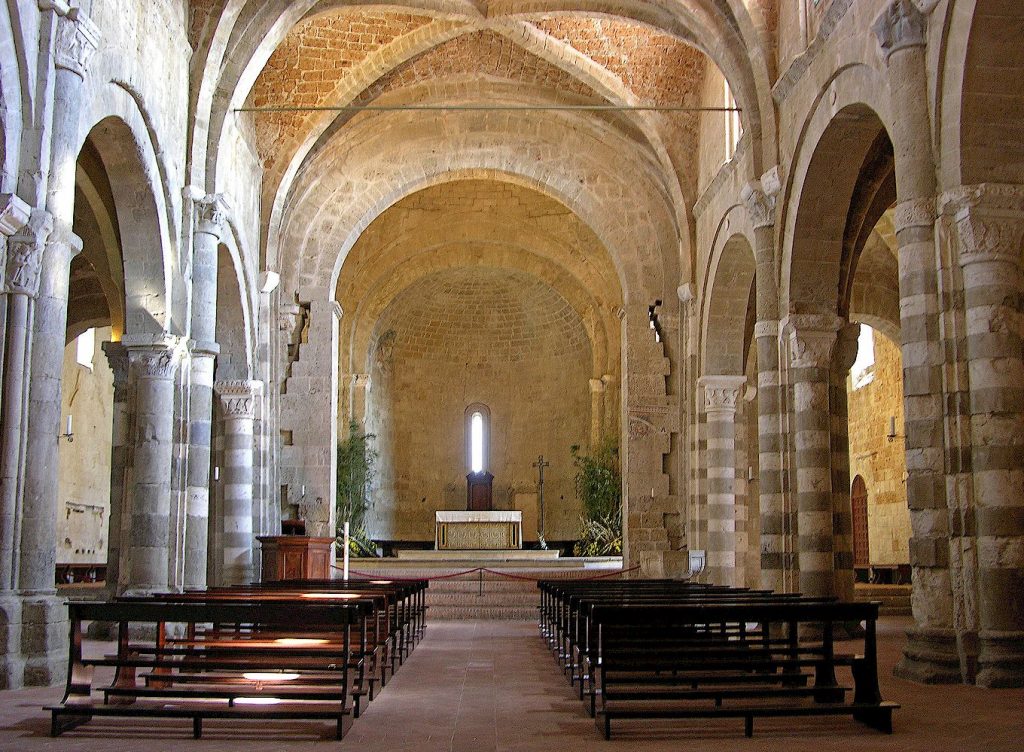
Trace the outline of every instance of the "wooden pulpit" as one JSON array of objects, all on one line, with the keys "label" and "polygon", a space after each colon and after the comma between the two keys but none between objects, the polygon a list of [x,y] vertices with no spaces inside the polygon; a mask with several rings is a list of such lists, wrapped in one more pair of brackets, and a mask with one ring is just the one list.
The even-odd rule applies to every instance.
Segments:
[{"label": "wooden pulpit", "polygon": [[485,471],[480,473],[468,473],[467,478],[467,510],[472,511],[491,511],[492,507],[492,489],[493,475]]},{"label": "wooden pulpit", "polygon": [[283,535],[281,536],[258,536],[262,549],[262,562],[261,581],[267,582],[296,579],[330,579],[330,567],[335,539],[328,537],[319,538],[296,535]]}]

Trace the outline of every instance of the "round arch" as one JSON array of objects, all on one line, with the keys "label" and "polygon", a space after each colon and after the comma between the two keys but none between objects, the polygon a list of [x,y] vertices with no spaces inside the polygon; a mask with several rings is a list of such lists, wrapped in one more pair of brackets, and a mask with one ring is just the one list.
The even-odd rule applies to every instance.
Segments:
[{"label": "round arch", "polygon": [[702,298],[703,302],[701,349],[701,373],[705,375],[744,375],[749,335],[747,323],[749,316],[748,305],[755,280],[756,267],[753,249],[748,235],[741,230],[729,230],[732,221],[743,219],[746,214],[736,206],[723,217],[715,244]]}]

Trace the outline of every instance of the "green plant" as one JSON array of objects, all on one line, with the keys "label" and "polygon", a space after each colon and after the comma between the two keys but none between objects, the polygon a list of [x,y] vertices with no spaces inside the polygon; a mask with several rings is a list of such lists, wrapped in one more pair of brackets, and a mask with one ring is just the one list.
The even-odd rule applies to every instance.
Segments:
[{"label": "green plant", "polygon": [[590,455],[582,454],[578,445],[571,446],[572,461],[576,467],[575,488],[583,506],[581,538],[574,546],[574,555],[585,556],[619,555],[622,549],[621,488],[617,443],[611,438],[599,445]]},{"label": "green plant", "polygon": [[376,556],[376,547],[365,529],[365,516],[372,502],[370,494],[378,452],[371,446],[376,435],[365,433],[355,421],[349,423],[348,436],[337,446],[337,516],[339,531],[347,521],[349,525],[349,542],[350,552],[359,556]]}]

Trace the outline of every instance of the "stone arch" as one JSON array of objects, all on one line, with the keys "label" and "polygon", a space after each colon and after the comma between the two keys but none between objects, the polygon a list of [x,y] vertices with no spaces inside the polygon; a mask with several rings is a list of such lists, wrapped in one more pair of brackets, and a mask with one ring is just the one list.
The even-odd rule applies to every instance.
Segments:
[{"label": "stone arch", "polygon": [[[345,154],[344,169],[335,159],[318,161],[305,170],[317,180],[295,194],[293,209],[278,241],[281,246],[304,251],[290,256],[295,266],[282,268],[282,276],[297,287],[308,285],[334,290],[343,260],[364,228],[386,209],[408,194],[439,183],[469,177],[495,179],[527,186],[564,204],[588,225],[611,254],[626,296],[654,295],[669,299],[667,292],[676,286],[679,241],[670,209],[640,167],[630,170],[620,161],[614,176],[598,157],[605,149],[592,153],[583,148],[571,153],[558,144],[557,133],[549,133],[551,140],[532,144],[528,151],[508,142],[504,135],[518,126],[510,124],[496,133],[473,133],[454,138],[449,134],[443,149],[433,134],[408,139],[402,161],[380,162],[380,129]],[[324,208],[342,207],[342,216],[326,216]],[[404,128],[391,128],[389,138],[403,138]],[[568,127],[565,122],[554,122],[547,131]],[[573,135],[577,142],[586,136],[574,130]],[[310,258],[315,266],[298,266]],[[325,183],[333,188],[316,192]]]},{"label": "stone arch", "polygon": [[116,114],[104,116],[95,121],[87,136],[99,155],[111,186],[120,234],[125,284],[125,334],[154,334],[176,329],[171,313],[172,270],[175,266],[167,212],[164,203],[151,143],[138,115],[128,113],[129,121]]},{"label": "stone arch", "polygon": [[[756,269],[753,248],[747,236],[737,230],[729,235],[728,224],[723,224],[710,265],[710,272],[705,282],[702,345],[702,373],[706,375],[741,375],[745,373],[746,358],[751,333],[748,329],[749,307]],[[735,216],[739,212],[733,211],[726,216]]]},{"label": "stone arch", "polygon": [[1024,5],[996,0],[967,0],[950,9],[945,41],[942,98],[942,130],[943,152],[956,156],[943,164],[943,184],[950,188],[960,184],[995,183],[1024,183],[1024,141],[1020,138],[1024,123],[1024,93],[1011,82],[1019,82],[1024,74],[1024,51],[1018,41],[1024,30]]},{"label": "stone arch", "polygon": [[[887,136],[888,109],[883,100],[887,90],[884,80],[876,72],[863,65],[845,69],[820,92],[818,102],[802,132],[797,155],[787,188],[782,256],[781,299],[791,313],[837,313],[847,304],[849,284],[855,267],[848,255],[847,226],[850,210],[868,158],[881,134]],[[864,92],[874,92],[875,100],[865,101]]]}]

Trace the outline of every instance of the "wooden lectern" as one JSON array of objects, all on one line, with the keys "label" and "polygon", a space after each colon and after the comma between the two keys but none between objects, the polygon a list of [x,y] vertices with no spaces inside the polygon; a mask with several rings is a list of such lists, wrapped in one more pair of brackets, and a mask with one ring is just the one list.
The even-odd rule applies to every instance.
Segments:
[{"label": "wooden lectern", "polygon": [[262,562],[261,581],[266,582],[295,579],[329,579],[331,575],[330,570],[335,539],[327,537],[319,538],[295,535],[258,536],[262,549]]}]

